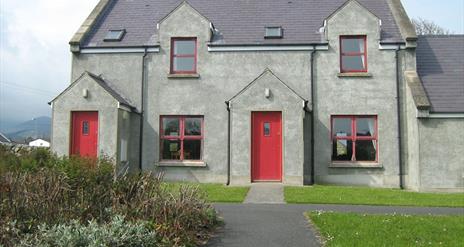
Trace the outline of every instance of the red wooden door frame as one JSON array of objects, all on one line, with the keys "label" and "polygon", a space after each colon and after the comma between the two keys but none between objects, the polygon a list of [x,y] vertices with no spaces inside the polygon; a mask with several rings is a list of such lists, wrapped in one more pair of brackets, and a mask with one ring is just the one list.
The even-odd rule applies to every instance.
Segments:
[{"label": "red wooden door frame", "polygon": [[257,111],[251,113],[251,182],[282,182],[282,113],[279,111]]},{"label": "red wooden door frame", "polygon": [[99,128],[98,113],[97,111],[71,111],[70,138],[70,155],[79,155],[91,158],[97,158],[97,153]]}]

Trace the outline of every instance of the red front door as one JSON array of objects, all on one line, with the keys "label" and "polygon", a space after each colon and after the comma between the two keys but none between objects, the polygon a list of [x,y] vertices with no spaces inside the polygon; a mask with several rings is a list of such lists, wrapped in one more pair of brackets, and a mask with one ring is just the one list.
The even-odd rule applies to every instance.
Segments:
[{"label": "red front door", "polygon": [[98,112],[72,112],[72,126],[71,155],[77,155],[89,157],[97,157],[98,128]]},{"label": "red front door", "polygon": [[252,181],[282,181],[282,140],[281,133],[282,129],[281,118],[281,112],[252,112],[252,168],[251,173],[252,177]]}]

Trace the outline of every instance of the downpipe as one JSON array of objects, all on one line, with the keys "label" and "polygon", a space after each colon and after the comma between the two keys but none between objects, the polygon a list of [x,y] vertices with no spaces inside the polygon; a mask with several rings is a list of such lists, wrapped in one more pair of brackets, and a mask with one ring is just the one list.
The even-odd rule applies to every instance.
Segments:
[{"label": "downpipe", "polygon": [[231,147],[230,143],[231,131],[231,116],[230,107],[230,103],[231,102],[227,101],[225,103],[227,107],[228,115],[228,121],[227,140],[227,180],[226,184],[227,186],[230,185],[230,151]]},{"label": "downpipe", "polygon": [[313,50],[311,51],[310,64],[310,70],[311,76],[310,74],[311,86],[310,84],[311,92],[311,102],[312,106],[311,113],[311,131],[310,129],[311,139],[310,143],[311,147],[311,159],[310,163],[311,171],[310,175],[311,177],[311,181],[309,185],[314,185],[315,183],[315,149],[314,145],[315,141],[314,139],[315,119],[315,112],[314,114],[315,109],[314,96],[315,95],[314,88],[314,56],[316,53],[316,48],[317,47],[313,46]]},{"label": "downpipe", "polygon": [[139,171],[142,172],[143,168],[142,163],[143,165],[143,144],[144,118],[144,94],[146,79],[145,75],[146,67],[146,58],[148,53],[147,48],[146,46],[144,49],[144,53],[142,59],[142,70],[141,91],[141,98],[140,115],[139,136]]},{"label": "downpipe", "polygon": [[398,157],[399,165],[399,183],[400,189],[404,190],[403,171],[403,167],[402,146],[402,132],[401,117],[401,113],[400,92],[400,74],[399,57],[399,53],[401,48],[399,44],[396,50],[395,49],[396,69],[396,83],[397,105],[398,137],[398,151],[399,159]]}]

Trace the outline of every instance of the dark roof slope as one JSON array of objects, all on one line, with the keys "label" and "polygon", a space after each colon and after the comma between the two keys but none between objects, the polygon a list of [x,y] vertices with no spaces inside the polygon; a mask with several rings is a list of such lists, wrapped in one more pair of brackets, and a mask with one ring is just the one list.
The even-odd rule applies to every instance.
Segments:
[{"label": "dark roof slope", "polygon": [[69,90],[85,76],[88,76],[99,85],[113,97],[119,103],[128,107],[133,111],[137,111],[136,107],[118,92],[111,83],[106,80],[100,76],[98,76],[90,72],[86,71],[80,76],[80,77],[73,82],[64,90],[52,100],[48,103],[50,104],[63,95]]},{"label": "dark roof slope", "polygon": [[431,112],[450,113],[464,113],[464,35],[435,35],[433,36],[419,36],[418,41],[418,46],[416,50],[417,54],[417,70],[430,101],[432,105]]},{"label": "dark roof slope", "polygon": [[[187,0],[188,3],[211,21],[221,34],[219,42],[226,44],[298,44],[321,43],[321,36],[318,29],[323,25],[323,21],[348,0]],[[156,29],[157,23],[170,12],[183,2],[182,0],[113,0],[92,29],[83,43],[82,47],[106,47],[111,46],[120,47],[150,45],[155,45]],[[357,1],[382,20],[382,42],[403,42],[402,37],[386,0],[359,0]],[[264,26],[282,26],[284,30],[284,39],[264,39]],[[121,42],[102,42],[106,34],[110,29],[126,29],[127,32]]]}]

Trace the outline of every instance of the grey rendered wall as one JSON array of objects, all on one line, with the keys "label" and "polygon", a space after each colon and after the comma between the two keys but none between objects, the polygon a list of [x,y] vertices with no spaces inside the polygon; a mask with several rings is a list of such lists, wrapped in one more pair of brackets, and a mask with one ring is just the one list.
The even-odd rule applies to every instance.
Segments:
[{"label": "grey rendered wall", "polygon": [[[329,51],[318,51],[315,60],[315,115],[316,119],[315,130],[315,176],[316,183],[328,183],[362,185],[385,187],[399,187],[397,124],[396,87],[395,52],[391,50],[379,50],[379,43],[380,31],[378,18],[355,1],[351,1],[336,13],[329,18],[327,22],[326,33],[329,44]],[[368,167],[373,164],[360,163],[347,164],[348,168],[334,167],[331,161],[330,116],[339,114],[346,115],[378,115],[379,145],[379,162],[377,167]],[[339,35],[367,35],[368,71],[372,77],[339,77]]]},{"label": "grey rendered wall", "polygon": [[[271,69],[277,76],[305,97],[310,94],[309,88],[310,66],[309,53],[305,52],[208,52],[207,47],[210,33],[209,28],[209,21],[187,5],[183,5],[161,23],[159,33],[160,53],[152,56],[148,66],[148,75],[149,81],[147,91],[147,125],[144,132],[145,141],[143,166],[145,170],[153,170],[164,171],[167,179],[225,183],[227,171],[227,111],[224,102],[229,99],[257,77],[267,68]],[[187,167],[159,166],[159,121],[160,115],[204,115],[205,135],[203,153],[206,167]],[[197,37],[198,45],[198,70],[199,78],[168,78],[169,68],[170,41],[171,37]],[[242,167],[240,173],[249,172],[250,167]],[[233,169],[240,169],[234,168],[236,164],[231,164]]]},{"label": "grey rendered wall", "polygon": [[[116,158],[118,166],[117,170],[121,173],[128,172],[134,172],[138,171],[138,158],[139,160],[138,154],[139,154],[138,150],[139,142],[138,135],[133,134],[138,131],[131,131],[134,129],[138,130],[139,126],[138,124],[139,116],[138,114],[129,112],[120,108],[118,111],[118,135],[117,140],[118,144],[117,148],[118,152]],[[125,151],[125,159],[123,154]],[[127,143],[124,145],[123,143]]]},{"label": "grey rendered wall", "polygon": [[464,191],[464,158],[463,154],[464,146],[464,119],[418,119],[419,131],[420,155],[420,190],[447,190]]},{"label": "grey rendered wall", "polygon": [[[81,81],[77,83],[64,94],[55,100],[53,104],[53,125],[52,150],[59,155],[69,155],[71,135],[71,111],[98,111],[99,124],[98,129],[98,143],[97,147],[99,156],[106,155],[116,160],[117,148],[117,133],[118,111],[118,102],[88,76],[84,76]],[[88,89],[88,98],[83,98],[82,93],[83,89]]]},{"label": "grey rendered wall", "polygon": [[[267,71],[245,91],[231,102],[232,137],[231,148],[231,167],[232,183],[242,184],[251,182],[251,115],[253,111],[277,111],[282,112],[282,169],[283,183],[301,185],[303,184],[304,159],[303,122],[305,111],[303,110],[304,100],[302,99],[283,84],[269,71]],[[265,88],[269,88],[271,93],[269,99],[264,96]]]}]

